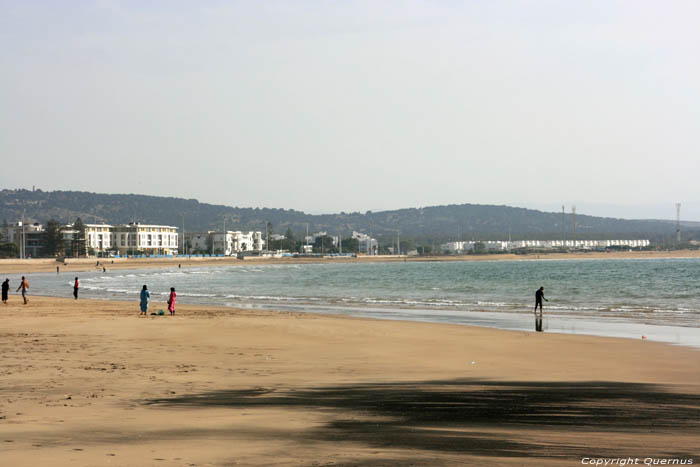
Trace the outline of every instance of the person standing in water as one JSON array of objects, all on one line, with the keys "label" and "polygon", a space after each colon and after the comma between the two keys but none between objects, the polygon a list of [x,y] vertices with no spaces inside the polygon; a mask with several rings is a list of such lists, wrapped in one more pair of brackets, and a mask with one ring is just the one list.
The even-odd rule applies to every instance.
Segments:
[{"label": "person standing in water", "polygon": [[148,290],[146,285],[143,285],[143,287],[140,293],[140,310],[141,310],[140,314],[147,315],[150,298],[150,294]]},{"label": "person standing in water", "polygon": [[73,287],[73,294],[76,301],[78,298],[79,286],[79,282],[78,277],[75,277],[75,279]]},{"label": "person standing in water", "polygon": [[6,279],[2,284],[2,303],[7,304],[9,289],[9,279]]},{"label": "person standing in water", "polygon": [[170,295],[168,301],[167,300],[168,306],[168,310],[170,311],[170,315],[173,316],[175,315],[175,309],[176,295],[175,288],[171,287],[170,290]]},{"label": "person standing in water", "polygon": [[27,279],[23,276],[22,275],[20,286],[18,287],[16,291],[19,291],[21,288],[21,291],[25,306],[27,303],[28,305],[27,293],[28,295],[28,289],[29,287]]},{"label": "person standing in water", "polygon": [[[542,326],[543,312],[543,305],[542,301],[548,301],[544,296],[544,287],[540,287],[536,292],[535,298],[536,300],[534,311],[536,319],[536,332],[543,332]],[[539,305],[539,314],[536,312]]]}]

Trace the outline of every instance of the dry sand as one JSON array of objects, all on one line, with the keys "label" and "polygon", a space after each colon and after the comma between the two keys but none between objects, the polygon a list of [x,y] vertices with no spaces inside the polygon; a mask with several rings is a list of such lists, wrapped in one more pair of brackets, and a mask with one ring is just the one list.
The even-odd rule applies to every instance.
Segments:
[{"label": "dry sand", "polygon": [[[700,352],[647,341],[495,330],[464,326],[370,320],[309,314],[238,310],[200,306],[179,306],[177,316],[138,318],[137,303],[31,297],[26,307],[14,293],[8,306],[0,305],[0,465],[7,466],[406,465],[581,465],[582,457],[639,457],[674,458],[700,460]],[[163,303],[152,303],[152,309],[165,308]]]},{"label": "dry sand", "polygon": [[[34,259],[0,259],[0,274],[19,274],[39,272],[55,272],[57,265],[64,273],[91,271],[100,271],[104,266],[107,270],[118,269],[174,268],[180,265],[185,268],[192,267],[236,265],[247,264],[253,262],[257,265],[272,264],[338,263],[379,262],[427,262],[450,261],[551,260],[642,259],[684,258],[700,258],[700,250],[675,250],[671,251],[640,251],[555,253],[518,255],[512,254],[463,255],[445,256],[393,256],[389,255],[348,257],[247,257],[243,261],[234,257],[210,258],[140,258],[70,259],[64,264],[53,259],[38,258]],[[95,264],[99,261],[100,265]]]}]

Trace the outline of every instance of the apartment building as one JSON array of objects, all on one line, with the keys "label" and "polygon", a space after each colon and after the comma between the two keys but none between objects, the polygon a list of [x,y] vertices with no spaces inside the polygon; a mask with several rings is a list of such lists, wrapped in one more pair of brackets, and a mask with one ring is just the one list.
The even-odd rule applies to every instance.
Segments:
[{"label": "apartment building", "polygon": [[246,232],[240,231],[209,231],[207,232],[189,232],[185,234],[185,240],[188,252],[197,252],[209,254],[222,254],[226,256],[230,256],[247,251],[263,251],[265,242],[262,238],[262,232],[258,231],[250,231]]},{"label": "apartment building", "polygon": [[161,225],[151,225],[136,223],[131,223],[117,226],[105,224],[85,224],[85,230],[86,248],[92,249],[96,252],[104,252],[111,251],[120,254],[131,254],[138,252],[149,254],[173,255],[178,253],[179,239],[177,227]]}]

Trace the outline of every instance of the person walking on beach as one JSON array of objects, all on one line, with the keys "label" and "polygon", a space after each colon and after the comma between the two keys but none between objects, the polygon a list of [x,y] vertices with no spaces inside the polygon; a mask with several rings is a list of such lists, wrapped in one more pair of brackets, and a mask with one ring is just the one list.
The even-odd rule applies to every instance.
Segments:
[{"label": "person walking on beach", "polygon": [[22,276],[20,285],[17,289],[18,292],[21,288],[21,291],[25,306],[28,302],[27,295],[29,286],[28,283],[27,279],[23,276]]},{"label": "person walking on beach", "polygon": [[[543,305],[542,301],[548,301],[544,296],[544,287],[540,287],[536,292],[535,297],[536,301],[534,311],[536,319],[536,332],[543,332],[542,326],[543,312]],[[536,312],[539,305],[539,314]]]},{"label": "person walking on beach", "polygon": [[75,277],[75,279],[73,289],[73,294],[76,301],[78,299],[79,285],[79,281],[78,277]]},{"label": "person walking on beach", "polygon": [[147,315],[149,304],[150,298],[150,294],[148,290],[146,285],[143,285],[143,287],[140,293],[140,307],[141,313],[139,314]]},{"label": "person walking on beach", "polygon": [[171,287],[170,290],[170,294],[169,298],[167,302],[169,311],[171,316],[175,316],[175,309],[176,295],[175,288]]},{"label": "person walking on beach", "polygon": [[7,304],[9,288],[9,279],[6,279],[2,284],[2,303]]}]

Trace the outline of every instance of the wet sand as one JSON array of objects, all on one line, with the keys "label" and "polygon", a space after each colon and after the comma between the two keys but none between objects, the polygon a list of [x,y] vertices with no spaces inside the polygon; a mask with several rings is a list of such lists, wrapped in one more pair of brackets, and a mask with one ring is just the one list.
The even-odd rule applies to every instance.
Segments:
[{"label": "wet sand", "polygon": [[[20,296],[12,293],[9,306],[0,305],[0,465],[104,466],[311,465],[580,465],[583,457],[619,457],[700,459],[700,351],[646,341],[487,329],[474,327],[180,305],[176,316],[138,318],[137,303],[31,297],[29,306],[22,306]],[[155,302],[151,309],[166,309],[164,303]]]}]

